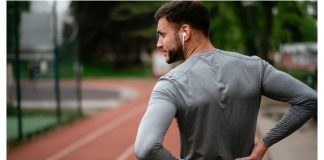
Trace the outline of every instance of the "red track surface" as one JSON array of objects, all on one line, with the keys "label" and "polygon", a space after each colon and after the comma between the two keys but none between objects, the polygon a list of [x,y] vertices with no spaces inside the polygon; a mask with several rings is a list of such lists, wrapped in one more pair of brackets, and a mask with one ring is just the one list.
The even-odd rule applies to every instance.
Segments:
[{"label": "red track surface", "polygon": [[[83,86],[103,87],[127,87],[135,89],[138,91],[139,95],[136,99],[130,100],[111,110],[97,114],[81,120],[69,125],[54,129],[43,135],[37,136],[27,143],[21,145],[9,151],[7,156],[9,160],[54,160],[58,159],[71,160],[116,160],[131,160],[136,159],[133,151],[133,147],[139,123],[146,109],[150,94],[156,82],[155,80],[116,80],[85,80],[82,82]],[[179,155],[179,135],[175,121],[174,120],[165,138],[164,144],[170,151],[176,155]],[[62,85],[68,85],[70,82],[63,82]]]}]

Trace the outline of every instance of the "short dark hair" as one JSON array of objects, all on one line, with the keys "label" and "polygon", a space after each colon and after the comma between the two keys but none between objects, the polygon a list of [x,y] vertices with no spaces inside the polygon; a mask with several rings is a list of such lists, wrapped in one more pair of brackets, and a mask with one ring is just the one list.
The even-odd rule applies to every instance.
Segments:
[{"label": "short dark hair", "polygon": [[207,8],[202,2],[196,1],[171,1],[161,6],[157,11],[154,16],[154,17],[157,21],[161,18],[165,16],[167,21],[172,22],[179,26],[180,25],[184,23],[186,23],[190,25],[194,28],[202,31],[207,38],[209,33],[210,20],[210,16],[209,12]]}]

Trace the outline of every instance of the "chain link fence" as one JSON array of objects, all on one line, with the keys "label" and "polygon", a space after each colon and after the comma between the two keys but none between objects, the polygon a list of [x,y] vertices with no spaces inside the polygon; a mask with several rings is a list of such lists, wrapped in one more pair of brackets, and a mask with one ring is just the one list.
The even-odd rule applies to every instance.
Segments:
[{"label": "chain link fence", "polygon": [[9,143],[22,140],[30,137],[37,133],[42,132],[55,126],[69,122],[81,116],[82,116],[81,101],[81,86],[80,65],[78,51],[78,41],[77,28],[71,28],[74,35],[67,37],[68,41],[64,35],[64,25],[56,7],[56,2],[50,3],[45,1],[36,3],[29,2],[29,11],[20,12],[24,6],[24,2],[18,1],[7,2],[8,17],[7,22],[10,28],[7,33],[7,37],[10,41],[7,50],[7,140]]}]

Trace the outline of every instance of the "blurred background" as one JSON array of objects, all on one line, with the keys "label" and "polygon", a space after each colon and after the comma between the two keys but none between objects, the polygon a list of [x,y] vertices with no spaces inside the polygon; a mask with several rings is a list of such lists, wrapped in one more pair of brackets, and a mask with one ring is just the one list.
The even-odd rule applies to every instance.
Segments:
[{"label": "blurred background", "polygon": [[[82,84],[90,79],[94,83],[103,79],[124,80],[134,81],[143,79],[155,82],[161,76],[178,64],[169,65],[165,63],[163,54],[156,50],[156,23],[153,17],[155,12],[164,2],[138,2],[117,1],[113,2],[103,1],[7,1],[7,104],[7,144],[8,150],[13,150],[24,142],[28,143],[32,138],[49,132],[53,129],[108,110],[115,107],[120,103],[135,98],[138,91],[129,88],[93,87]],[[239,52],[248,55],[256,55],[266,60],[279,69],[295,77],[317,91],[317,1],[257,2],[258,1],[216,2],[204,2],[210,11],[211,15],[210,38],[214,46],[219,49]],[[288,106],[284,106],[283,110],[278,109],[264,111],[264,115],[271,119],[277,120]],[[276,106],[276,103],[266,101],[263,105]],[[312,130],[317,130],[316,116]],[[314,146],[316,150],[316,137]]]}]

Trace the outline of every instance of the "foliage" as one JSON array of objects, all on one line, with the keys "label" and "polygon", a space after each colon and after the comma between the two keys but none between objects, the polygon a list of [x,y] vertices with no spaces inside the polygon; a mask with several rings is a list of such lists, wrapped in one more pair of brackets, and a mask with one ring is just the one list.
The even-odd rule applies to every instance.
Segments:
[{"label": "foliage", "polygon": [[317,16],[316,15],[312,16],[307,13],[307,8],[311,6],[317,11],[317,2],[295,2],[289,1],[291,2],[282,2],[278,3],[277,8],[277,13],[274,17],[274,29],[271,40],[271,44],[272,48],[278,48],[281,43],[288,43],[297,42],[310,41],[317,42],[317,24],[316,26]]},{"label": "foliage", "polygon": [[[269,52],[277,51],[281,44],[286,43],[309,41],[317,42],[317,1],[233,1],[204,1],[211,13],[211,18],[210,37],[215,47],[226,50],[231,50],[236,51],[250,55],[257,55],[267,60]],[[71,6],[72,12],[78,24],[79,34],[80,49],[82,61],[87,62],[95,61],[99,59],[105,62],[110,62],[114,63],[114,68],[118,69],[127,68],[127,64],[142,64],[140,56],[141,52],[150,53],[155,47],[156,40],[155,35],[156,22],[153,17],[156,10],[165,2],[133,1],[73,1]],[[18,4],[18,20],[22,12],[30,10],[30,1],[7,1],[7,46],[8,52],[12,52],[14,44],[13,38],[15,13],[15,4]]]},{"label": "foliage", "polygon": [[[298,2],[296,1],[281,1],[277,2],[271,1],[259,1],[223,2],[209,2],[205,2],[211,13],[211,18],[210,37],[214,45],[218,48],[226,50],[232,50],[251,55],[257,55],[262,58],[268,60],[268,53],[278,50],[280,44],[286,43],[310,41],[317,42],[317,28],[316,24],[317,18],[317,2],[303,1]],[[309,10],[314,10],[312,15],[308,13]]]},{"label": "foliage", "polygon": [[140,54],[141,52],[146,51],[150,52],[153,48],[155,44],[154,40],[155,36],[155,22],[153,16],[158,7],[161,5],[161,2],[109,2],[73,2],[72,5],[75,17],[79,25],[80,47],[82,61],[88,62],[100,59],[106,61],[114,62],[114,69],[120,69],[125,68],[129,64],[137,64],[141,63]]},{"label": "foliage", "polygon": [[[317,1],[219,1],[203,1],[210,11],[211,15],[210,38],[215,47],[222,49],[235,51],[249,55],[257,55],[262,58],[268,60],[268,54],[277,51],[281,44],[285,43],[317,41]],[[128,70],[135,65],[142,65],[141,56],[142,53],[150,53],[155,48],[156,38],[156,23],[153,17],[157,9],[165,2],[133,1],[73,1],[71,4],[72,13],[78,25],[78,33],[77,40],[68,44],[67,40],[61,47],[64,60],[66,53],[75,53],[80,52],[82,62],[87,63],[100,62],[112,64],[111,69],[123,70]],[[7,1],[7,53],[13,52],[15,42],[13,38],[14,33],[15,5],[18,4],[18,21],[22,12],[30,10],[30,1]],[[65,32],[71,32],[71,26],[65,25]],[[66,45],[77,46],[73,48],[67,48]]]},{"label": "foliage", "polygon": [[[268,60],[268,52],[277,51],[281,44],[286,43],[309,41],[317,41],[317,1],[290,1],[286,2],[282,1],[277,2],[273,1],[247,1],[225,2],[219,1],[215,2],[209,1],[204,2],[211,13],[211,17],[210,38],[215,47],[226,50],[231,50],[250,55],[257,55],[262,58]],[[150,52],[155,47],[155,31],[156,23],[153,18],[154,12],[165,2],[78,2],[74,1],[71,6],[74,10],[74,15],[79,25],[80,44],[81,50],[82,60],[87,62],[91,61],[100,60],[108,62],[113,62],[116,69],[126,68],[128,64],[136,64],[141,63],[140,57],[140,53],[144,51]],[[308,12],[313,9],[313,13]]]}]

